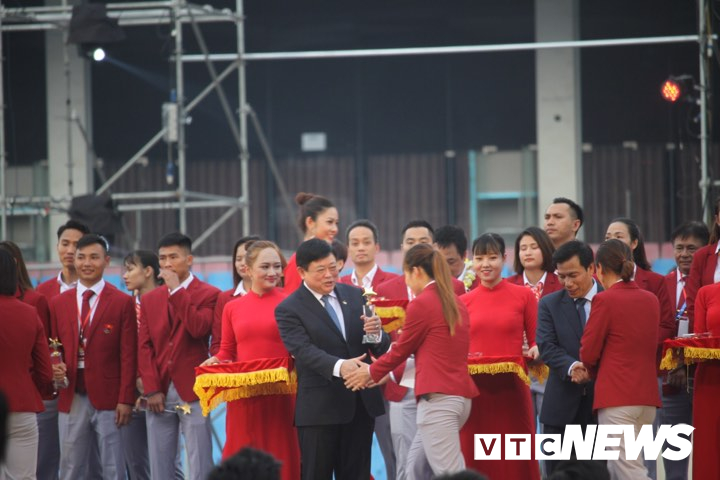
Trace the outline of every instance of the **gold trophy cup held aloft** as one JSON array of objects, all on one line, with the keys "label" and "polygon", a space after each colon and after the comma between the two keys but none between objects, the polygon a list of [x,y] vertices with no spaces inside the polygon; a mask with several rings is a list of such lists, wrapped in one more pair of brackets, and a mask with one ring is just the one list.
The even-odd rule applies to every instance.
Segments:
[{"label": "gold trophy cup held aloft", "polygon": [[[52,351],[50,355],[52,365],[57,365],[63,362],[62,351],[61,353],[60,349],[62,345],[58,338],[49,338],[49,345]],[[67,388],[69,385],[69,381],[66,376],[60,381],[54,380],[53,383],[56,390]]]}]

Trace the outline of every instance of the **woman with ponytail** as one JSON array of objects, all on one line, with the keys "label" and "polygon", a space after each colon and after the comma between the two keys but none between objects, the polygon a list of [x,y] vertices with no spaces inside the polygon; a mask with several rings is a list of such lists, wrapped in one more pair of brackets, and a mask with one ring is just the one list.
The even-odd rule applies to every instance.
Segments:
[{"label": "woman with ponytail", "polygon": [[[300,192],[295,196],[295,201],[300,207],[298,226],[304,234],[304,241],[313,238],[318,238],[331,244],[338,232],[339,217],[337,209],[331,201],[325,197],[316,194]],[[288,295],[296,290],[302,281],[297,269],[295,254],[293,253],[287,263],[284,273],[284,290]]]},{"label": "woman with ponytail", "polygon": [[[537,313],[537,298],[530,289],[507,282],[501,275],[506,257],[504,239],[495,233],[485,233],[473,242],[473,266],[481,284],[472,291],[462,296],[461,300],[467,307],[470,318],[470,352],[484,356],[519,357],[523,355],[524,333],[529,347],[528,355],[535,359],[540,355],[535,340]],[[537,460],[474,460],[474,434],[480,433],[497,434],[532,434],[536,431],[529,388],[516,373],[510,371],[502,373],[476,375],[472,377],[480,393],[474,398],[470,418],[461,432],[462,449],[468,466],[486,475],[490,478],[540,480],[539,466]]]},{"label": "woman with ponytail", "polygon": [[382,381],[394,369],[414,353],[416,366],[415,393],[418,399],[417,414],[417,432],[409,451],[406,471],[411,472],[410,477],[415,479],[429,465],[435,476],[462,471],[466,465],[460,450],[459,432],[470,413],[471,399],[478,394],[467,370],[467,355],[469,351],[469,321],[467,311],[454,293],[451,274],[444,257],[429,244],[418,244],[406,252],[403,265],[406,284],[416,297],[407,307],[405,324],[397,342],[389,352],[379,358],[372,365],[362,364],[352,375],[345,377],[347,387],[356,390]]},{"label": "woman with ponytail", "polygon": [[[580,356],[583,368],[573,370],[573,381],[580,384],[595,377],[593,409],[597,411],[599,424],[634,425],[636,437],[643,425],[652,425],[660,399],[656,377],[656,343],[660,306],[656,296],[642,289],[632,280],[635,268],[631,249],[623,241],[612,239],[602,243],[596,252],[596,267],[597,277],[605,289],[593,297],[590,313],[581,342]],[[612,479],[648,478],[648,473],[641,456],[636,460],[626,460],[624,439],[620,436],[619,459],[606,462]]]}]

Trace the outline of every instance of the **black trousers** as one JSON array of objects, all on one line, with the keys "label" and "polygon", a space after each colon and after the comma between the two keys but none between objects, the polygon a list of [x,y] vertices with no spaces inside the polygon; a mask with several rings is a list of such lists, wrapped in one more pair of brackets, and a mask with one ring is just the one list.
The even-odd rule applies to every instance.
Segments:
[{"label": "black trousers", "polygon": [[[597,424],[597,417],[593,414],[591,396],[582,396],[580,404],[575,416],[572,421],[567,424],[572,425],[580,425],[584,434],[588,424]],[[565,429],[565,425],[557,425],[543,424],[543,434],[560,434],[563,439]],[[546,472],[549,477],[560,461],[556,460],[544,460],[546,468]],[[576,458],[574,447],[571,456],[572,460]]]},{"label": "black trousers", "polygon": [[372,438],[374,427],[374,418],[369,415],[359,394],[357,395],[355,415],[350,423],[345,424],[310,426],[297,427],[301,457],[301,479],[306,480],[332,480],[334,472],[336,480],[367,480],[370,476]]}]

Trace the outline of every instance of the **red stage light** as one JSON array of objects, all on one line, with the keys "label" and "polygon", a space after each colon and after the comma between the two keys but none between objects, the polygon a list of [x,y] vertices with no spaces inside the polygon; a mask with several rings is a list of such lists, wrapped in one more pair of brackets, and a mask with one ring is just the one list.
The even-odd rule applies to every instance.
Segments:
[{"label": "red stage light", "polygon": [[661,90],[662,97],[667,101],[675,103],[680,97],[682,92],[680,85],[672,79],[667,79],[663,84]]}]

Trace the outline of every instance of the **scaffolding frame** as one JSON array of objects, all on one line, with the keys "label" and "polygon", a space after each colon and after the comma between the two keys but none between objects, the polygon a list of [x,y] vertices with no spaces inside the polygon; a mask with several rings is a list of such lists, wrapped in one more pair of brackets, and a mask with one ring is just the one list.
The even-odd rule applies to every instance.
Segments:
[{"label": "scaffolding frame", "polygon": [[[147,192],[112,194],[114,200],[140,200],[175,199],[171,206],[179,211],[181,232],[187,229],[187,208],[216,207],[230,207],[194,242],[198,246],[238,210],[242,211],[242,231],[247,235],[250,226],[249,187],[248,115],[252,122],[286,207],[291,212],[292,204],[256,115],[247,101],[245,67],[247,61],[264,61],[418,55],[437,55],[570,48],[608,47],[670,43],[697,42],[699,47],[700,80],[698,87],[700,98],[701,187],[705,218],[708,213],[708,193],[710,186],[719,185],[708,178],[707,85],[706,61],[708,48],[715,36],[708,35],[706,23],[706,0],[698,0],[698,34],[652,37],[461,46],[321,51],[245,53],[243,0],[236,0],[236,12],[226,9],[219,11],[209,6],[197,6],[182,0],[152,2],[107,4],[108,16],[117,19],[120,26],[175,24],[175,55],[178,113],[178,187],[176,191]],[[185,116],[212,91],[216,91],[240,152],[241,177],[239,198],[186,191]],[[8,9],[0,4],[0,32],[43,30],[68,28],[72,6],[60,6],[17,8]],[[237,25],[237,52],[212,54],[208,51],[197,23],[232,21]],[[205,62],[211,77],[211,83],[192,100],[185,105],[183,74],[183,62]],[[5,163],[4,108],[0,108],[0,205],[2,212],[0,223],[0,237],[5,238],[7,230],[8,201],[5,189]],[[154,136],[114,174],[96,190],[96,194],[104,193],[151,148],[161,140],[166,132],[164,127]],[[220,83],[236,69],[238,70],[239,126],[235,121]],[[182,27],[191,24],[203,54],[183,54]],[[119,205],[119,211],[138,211],[168,208],[168,203],[148,203]],[[37,207],[38,197],[15,197],[10,203]],[[220,74],[215,70],[214,62],[231,62]],[[2,83],[2,64],[0,64],[0,107],[4,107]],[[69,199],[50,199],[51,207]],[[2,41],[0,37],[0,57],[2,53]]]}]

